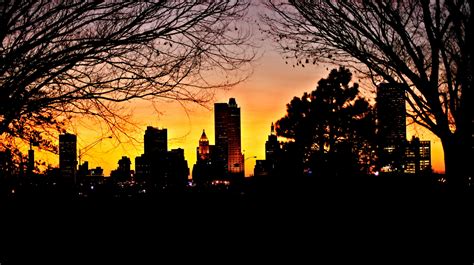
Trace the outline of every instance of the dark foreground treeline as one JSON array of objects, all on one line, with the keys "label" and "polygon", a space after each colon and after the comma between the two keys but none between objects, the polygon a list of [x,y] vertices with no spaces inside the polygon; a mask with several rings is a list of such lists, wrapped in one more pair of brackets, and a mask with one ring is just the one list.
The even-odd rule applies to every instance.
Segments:
[{"label": "dark foreground treeline", "polygon": [[185,200],[192,198],[221,197],[231,197],[237,200],[252,200],[289,198],[305,196],[315,196],[336,195],[342,198],[349,197],[383,196],[389,198],[394,198],[401,194],[413,196],[441,196],[446,193],[455,196],[464,196],[474,192],[474,182],[465,186],[464,190],[449,190],[443,175],[435,174],[417,175],[409,174],[401,175],[386,175],[382,176],[368,175],[333,176],[324,177],[318,176],[264,176],[252,177],[234,181],[214,181],[199,185],[193,184],[167,185],[151,182],[119,181],[113,178],[85,178],[75,184],[71,182],[64,182],[59,179],[51,179],[39,177],[19,179],[19,180],[0,183],[0,202],[47,200],[54,202],[110,200],[119,202],[139,200],[144,201],[154,201],[171,196]]},{"label": "dark foreground treeline", "polygon": [[379,178],[366,176],[358,178],[302,179],[290,181],[282,179],[248,179],[238,186],[208,190],[189,189],[180,191],[155,193],[146,196],[96,197],[79,198],[58,194],[46,196],[6,198],[1,203],[0,263],[5,264],[170,264],[213,262],[224,264],[232,263],[337,264],[455,264],[472,264],[473,200],[472,192],[453,193],[429,178]]}]

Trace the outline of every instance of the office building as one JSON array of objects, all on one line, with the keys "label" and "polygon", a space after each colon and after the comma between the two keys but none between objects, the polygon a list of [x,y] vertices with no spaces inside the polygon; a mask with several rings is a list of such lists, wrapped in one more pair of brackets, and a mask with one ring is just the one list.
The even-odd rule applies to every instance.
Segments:
[{"label": "office building", "polygon": [[130,175],[131,169],[131,159],[126,156],[122,156],[122,157],[118,162],[118,171],[122,172],[127,175]]},{"label": "office building", "polygon": [[120,181],[127,181],[131,179],[131,159],[126,156],[122,156],[122,157],[118,162],[118,168],[110,173],[112,174],[111,175],[115,180]]},{"label": "office building", "polygon": [[88,161],[85,161],[81,164],[80,164],[78,169],[77,176],[81,178],[83,178],[89,175],[89,165]]},{"label": "office building", "polygon": [[77,164],[77,137],[73,134],[66,133],[59,136],[59,166],[61,177],[66,181],[75,181],[76,172]]},{"label": "office building", "polygon": [[150,177],[151,179],[151,162],[149,157],[144,154],[142,154],[142,155],[135,158],[135,178],[139,181],[147,181]]},{"label": "office building", "polygon": [[212,181],[217,179],[221,176],[225,175],[223,167],[218,165],[216,161],[220,161],[215,150],[215,145],[210,145],[206,134],[204,130],[199,140],[199,144],[196,150],[196,156],[197,158],[196,163],[193,167],[192,176],[193,181],[198,188],[208,188]]},{"label": "office building", "polygon": [[173,149],[168,152],[167,157],[167,164],[166,162],[167,170],[165,176],[166,176],[165,183],[167,190],[183,190],[187,185],[189,173],[189,169],[187,161],[185,159],[184,153],[184,149],[180,148],[176,148],[178,149]]},{"label": "office building", "polygon": [[221,164],[221,165],[228,176],[244,176],[244,158],[241,149],[241,129],[240,110],[234,98],[230,98],[228,103],[215,103],[215,147],[218,159],[217,163]]},{"label": "office building", "polygon": [[431,173],[431,160],[430,151],[431,147],[430,145],[430,141],[420,141],[420,139],[416,137],[412,137],[412,140],[407,142],[405,150],[405,165],[404,172],[408,174],[418,174]]},{"label": "office building", "polygon": [[166,153],[168,149],[167,144],[167,129],[160,129],[150,126],[148,126],[145,132],[144,139],[144,151],[145,155],[154,155]]},{"label": "office building", "polygon": [[404,169],[404,160],[406,140],[406,117],[405,94],[404,87],[400,84],[395,84],[381,83],[377,89],[377,96],[376,100],[377,106],[377,130],[378,142],[379,166],[382,172],[399,173],[403,173]]},{"label": "office building", "polygon": [[406,139],[406,117],[405,94],[404,89],[402,85],[393,85],[385,83],[379,85],[377,92],[377,117],[379,138],[386,143],[403,143]]},{"label": "office building", "polygon": [[[154,191],[173,190],[177,190],[184,189],[187,184],[187,180],[189,173],[187,162],[184,158],[184,150],[180,148],[167,151],[167,129],[159,129],[149,126],[148,126],[145,132],[144,139],[144,154],[135,158],[135,179],[145,185],[150,189]],[[128,161],[123,160],[122,168],[126,170],[129,169]]]},{"label": "office building", "polygon": [[385,83],[378,86],[377,93],[377,126],[378,148],[378,154],[379,166],[382,173],[409,174],[422,174],[431,173],[431,148],[430,141],[421,141],[418,137],[413,137],[411,141],[407,141],[406,136],[406,116],[405,93],[403,85],[399,84],[395,85]]}]

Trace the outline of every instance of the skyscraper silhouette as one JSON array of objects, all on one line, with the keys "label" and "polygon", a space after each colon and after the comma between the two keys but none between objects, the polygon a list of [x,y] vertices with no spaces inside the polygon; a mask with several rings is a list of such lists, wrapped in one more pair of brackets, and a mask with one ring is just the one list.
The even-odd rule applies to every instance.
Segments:
[{"label": "skyscraper silhouette", "polygon": [[381,142],[388,144],[400,144],[406,140],[406,118],[405,95],[405,91],[401,85],[396,85],[384,83],[379,85],[377,92],[377,108],[378,128],[378,132]]},{"label": "skyscraper silhouette", "polygon": [[383,83],[377,87],[377,96],[376,100],[377,104],[377,128],[379,155],[379,166],[382,172],[403,173],[405,148],[406,140],[406,118],[405,95],[405,91],[402,85]]},{"label": "skyscraper silhouette", "polygon": [[377,127],[379,166],[382,172],[399,174],[403,173],[410,174],[419,174],[431,172],[431,158],[430,153],[431,147],[429,141],[420,141],[419,138],[413,137],[412,141],[407,141],[406,136],[406,118],[405,91],[402,84],[395,84],[381,83],[377,89]]},{"label": "skyscraper silhouette", "polygon": [[189,169],[187,165],[187,162],[184,157],[184,150],[180,148],[169,151],[167,149],[167,129],[159,129],[149,126],[148,126],[145,132],[144,139],[144,154],[135,158],[135,179],[153,192],[157,192],[167,190],[182,190],[187,184],[187,178],[189,174]]},{"label": "skyscraper silhouette", "polygon": [[166,153],[168,148],[167,147],[167,129],[160,129],[150,126],[148,126],[145,132],[144,139],[144,152],[147,156],[148,155],[159,153]]},{"label": "skyscraper silhouette", "polygon": [[76,169],[77,165],[77,139],[76,135],[67,133],[59,135],[59,165],[61,177],[63,177],[65,181],[75,182]]},{"label": "skyscraper silhouette", "polygon": [[215,139],[217,156],[220,161],[219,161],[225,169],[224,171],[231,175],[244,176],[244,159],[241,150],[241,132],[240,109],[237,104],[235,98],[230,98],[228,103],[215,103]]},{"label": "skyscraper silhouette", "polygon": [[228,103],[215,103],[214,109],[215,123],[214,121],[215,131],[215,147],[217,162],[222,168],[223,166],[224,172],[227,172],[228,165],[227,161],[228,147],[227,128],[228,114]]},{"label": "skyscraper silhouette", "polygon": [[144,154],[135,158],[135,175],[138,180],[143,181],[151,181],[153,174],[155,178],[154,181],[157,181],[158,175],[157,171],[161,172],[164,168],[164,166],[167,154],[167,129],[159,129],[148,125],[144,135]]},{"label": "skyscraper silhouette", "polygon": [[216,161],[220,160],[216,157],[215,146],[209,144],[209,140],[204,130],[199,140],[199,144],[196,150],[197,159],[196,163],[193,168],[192,177],[194,184],[200,189],[205,189],[209,188],[213,180],[218,180],[219,176],[223,176],[223,171],[222,162],[219,166]]}]

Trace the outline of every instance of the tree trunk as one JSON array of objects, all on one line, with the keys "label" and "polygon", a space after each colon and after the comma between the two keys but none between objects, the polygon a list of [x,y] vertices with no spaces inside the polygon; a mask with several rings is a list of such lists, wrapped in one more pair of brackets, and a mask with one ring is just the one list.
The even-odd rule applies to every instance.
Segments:
[{"label": "tree trunk", "polygon": [[471,152],[471,145],[461,140],[464,139],[458,135],[460,134],[449,134],[451,135],[441,138],[444,151],[445,169],[446,177],[449,190],[455,192],[461,192],[465,191],[468,187],[468,181],[469,177],[472,177],[473,167],[472,163],[473,163]]}]

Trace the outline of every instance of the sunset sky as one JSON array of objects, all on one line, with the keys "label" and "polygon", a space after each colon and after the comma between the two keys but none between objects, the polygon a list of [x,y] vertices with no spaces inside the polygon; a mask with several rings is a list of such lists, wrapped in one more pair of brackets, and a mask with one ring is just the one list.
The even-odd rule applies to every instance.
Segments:
[{"label": "sunset sky", "polygon": [[[261,47],[262,56],[255,62],[253,75],[246,81],[229,90],[217,90],[215,97],[216,102],[228,102],[229,97],[234,97],[241,109],[242,147],[246,157],[245,166],[245,172],[246,176],[252,175],[256,159],[264,159],[265,155],[264,145],[269,133],[271,124],[285,115],[286,105],[295,96],[299,96],[314,89],[319,79],[326,77],[330,69],[325,66],[292,67],[291,61],[288,65],[271,45],[267,44]],[[109,175],[110,171],[117,167],[117,162],[123,155],[131,158],[133,169],[135,157],[143,153],[143,135],[147,125],[168,129],[169,148],[184,148],[190,171],[196,160],[196,148],[203,128],[210,140],[210,144],[214,144],[214,124],[213,102],[208,104],[209,109],[196,104],[188,103],[184,106],[177,102],[160,102],[153,104],[146,101],[137,101],[126,104],[133,111],[133,121],[137,127],[128,134],[138,142],[123,136],[118,139],[104,139],[89,149],[82,157],[81,161],[89,161],[89,167],[102,166],[105,170],[105,174]],[[407,132],[409,140],[413,134],[417,135],[422,139],[430,139],[432,143],[432,162],[434,170],[438,172],[444,171],[442,151],[440,141],[427,131],[420,128],[411,126]],[[79,123],[72,131],[78,134],[78,149],[84,148],[104,136],[95,125],[88,126],[88,121]],[[39,156],[53,165],[58,165],[58,156],[42,152]]]},{"label": "sunset sky", "polygon": [[[309,65],[305,67],[293,67],[291,61],[285,62],[272,43],[261,36],[258,29],[254,29],[256,43],[259,45],[258,51],[259,57],[253,64],[253,73],[249,79],[228,90],[217,90],[215,96],[215,102],[228,102],[229,97],[234,97],[241,110],[242,148],[246,158],[245,165],[245,176],[253,175],[255,160],[265,158],[265,142],[270,131],[270,125],[285,115],[286,105],[295,96],[300,96],[305,92],[310,92],[316,88],[318,80],[326,77],[331,69],[338,66],[314,65]],[[131,158],[133,170],[135,157],[143,154],[143,136],[147,125],[168,129],[168,148],[183,148],[191,172],[196,159],[196,146],[204,128],[211,144],[215,144],[214,137],[214,123],[213,102],[207,103],[207,108],[196,104],[158,100],[154,104],[148,101],[138,100],[123,104],[126,108],[133,111],[130,121],[134,124],[133,128],[127,132],[129,137],[122,136],[99,140],[109,134],[99,127],[104,125],[93,124],[88,121],[77,121],[76,126],[67,130],[78,135],[78,150],[88,149],[82,156],[81,161],[89,161],[89,168],[100,166],[104,168],[105,175],[109,175],[111,170],[117,168],[117,162],[123,155]],[[444,172],[444,166],[442,150],[440,140],[418,126],[410,126],[407,131],[408,140],[414,134],[423,139],[431,140],[432,148],[431,152],[433,169],[437,172]],[[37,150],[37,158],[42,159],[54,166],[58,164],[59,156]],[[374,97],[374,93],[363,91],[366,95]],[[353,77],[353,81],[358,82],[357,78]],[[374,90],[372,86],[366,89]]]}]

